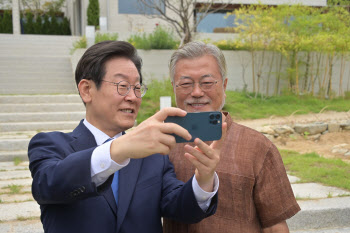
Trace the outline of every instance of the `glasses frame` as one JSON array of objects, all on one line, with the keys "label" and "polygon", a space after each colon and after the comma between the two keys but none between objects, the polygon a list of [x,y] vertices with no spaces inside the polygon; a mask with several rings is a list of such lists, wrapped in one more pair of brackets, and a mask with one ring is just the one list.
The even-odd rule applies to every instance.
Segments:
[{"label": "glasses frame", "polygon": [[[196,83],[198,83],[201,90],[204,92],[210,91],[212,87],[218,83],[219,81],[217,81],[217,80],[213,82],[213,84],[210,88],[206,90],[202,88],[202,84],[206,82],[192,82],[192,86],[190,90],[191,91],[188,91],[185,93],[189,93],[193,92],[194,87]],[[180,87],[181,89],[185,91],[186,89],[180,85],[178,84],[175,85],[176,88]]]},{"label": "glasses frame", "polygon": [[[128,95],[131,89],[133,89],[134,93],[137,98],[142,98],[146,93],[148,89],[146,85],[145,84],[141,84],[131,85],[128,81],[124,80],[121,81],[117,83],[115,82],[104,80],[100,80],[104,82],[110,83],[117,87],[117,91],[119,95],[124,96]],[[129,85],[129,87],[127,91],[124,95],[120,94],[119,89],[119,84],[122,82],[127,82]],[[137,85],[141,85],[140,86],[145,88],[145,91],[143,95],[140,96],[142,97],[138,97],[135,91]],[[132,88],[133,87],[135,88]]]}]

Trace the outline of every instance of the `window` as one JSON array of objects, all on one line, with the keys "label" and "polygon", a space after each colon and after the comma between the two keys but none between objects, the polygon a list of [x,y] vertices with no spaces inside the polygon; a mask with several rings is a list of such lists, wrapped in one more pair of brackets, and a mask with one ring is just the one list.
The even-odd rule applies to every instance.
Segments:
[{"label": "window", "polygon": [[[234,28],[234,24],[235,16],[233,15],[226,17],[226,11],[221,11],[209,14],[204,18],[202,20],[198,25],[197,28],[197,32],[209,33],[218,32],[225,32],[225,28],[227,27]],[[197,13],[197,19],[200,17],[201,13]],[[228,11],[231,12],[233,11]]]},{"label": "window", "polygon": [[[156,14],[160,14],[157,11],[146,6],[141,2],[138,0],[119,0],[118,2],[119,14],[145,14],[149,15]],[[158,3],[163,11],[165,11],[165,7],[163,2],[160,0],[146,0],[152,5],[156,4]]]}]

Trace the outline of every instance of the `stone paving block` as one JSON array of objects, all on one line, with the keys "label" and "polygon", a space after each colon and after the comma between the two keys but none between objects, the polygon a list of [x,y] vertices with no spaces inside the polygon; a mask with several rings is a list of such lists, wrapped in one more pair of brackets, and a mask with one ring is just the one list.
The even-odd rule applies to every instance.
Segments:
[{"label": "stone paving block", "polygon": [[292,184],[297,182],[300,181],[300,178],[296,177],[297,176],[287,175],[290,183]]},{"label": "stone paving block", "polygon": [[350,195],[350,192],[346,191],[343,190],[338,188],[326,186],[320,184],[312,183],[303,183],[299,184],[292,184],[292,188],[295,196],[299,198],[321,198],[334,197],[342,195]]},{"label": "stone paving block", "polygon": [[31,186],[32,182],[32,179],[30,178],[27,178],[25,179],[6,180],[0,180],[0,188],[7,187],[5,186],[12,185],[18,185],[27,186]]},{"label": "stone paving block", "polygon": [[5,233],[42,233],[44,232],[41,221],[39,220],[29,220],[25,221],[18,221],[6,222],[0,223],[0,232]]},{"label": "stone paving block", "polygon": [[0,172],[0,181],[3,180],[21,179],[26,178],[31,178],[31,174],[29,170],[22,170],[18,171],[14,171]]},{"label": "stone paving block", "polygon": [[347,228],[340,228],[328,229],[312,230],[307,230],[295,231],[291,231],[291,233],[349,233],[350,231],[350,227],[345,227]]},{"label": "stone paving block", "polygon": [[29,162],[25,161],[17,165],[14,164],[14,162],[0,162],[0,172],[7,171],[22,170],[29,169]]},{"label": "stone paving block", "polygon": [[31,193],[26,193],[24,194],[4,194],[0,195],[0,199],[2,202],[3,203],[10,203],[19,202],[34,201],[34,199]]},{"label": "stone paving block", "polygon": [[0,221],[6,221],[17,220],[19,216],[20,217],[27,218],[36,217],[40,217],[40,208],[38,204],[34,201],[28,201],[30,202],[14,203],[8,203],[0,204]]}]

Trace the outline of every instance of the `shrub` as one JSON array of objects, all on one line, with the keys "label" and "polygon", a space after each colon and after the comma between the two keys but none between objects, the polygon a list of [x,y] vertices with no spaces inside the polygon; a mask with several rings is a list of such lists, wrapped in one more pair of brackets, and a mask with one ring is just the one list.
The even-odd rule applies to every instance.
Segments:
[{"label": "shrub", "polygon": [[5,10],[3,15],[2,18],[0,16],[0,33],[11,33],[13,32],[12,23],[12,16],[10,11],[9,10]]},{"label": "shrub", "polygon": [[148,38],[150,42],[152,50],[153,49],[175,49],[178,47],[179,43],[179,42],[174,39],[174,36],[172,32],[158,25],[154,32],[150,34]]},{"label": "shrub", "polygon": [[111,40],[116,41],[118,38],[118,34],[116,33],[98,33],[100,32],[96,33],[95,38],[95,43],[98,43],[104,41]]},{"label": "shrub", "polygon": [[61,34],[64,35],[71,35],[70,22],[65,16],[63,20],[64,21],[60,24],[61,26]]},{"label": "shrub", "polygon": [[34,34],[40,34],[42,33],[43,25],[42,19],[41,15],[37,15],[34,26]]},{"label": "shrub", "polygon": [[82,38],[78,40],[73,43],[73,47],[70,52],[72,55],[76,49],[83,48],[87,48],[87,40],[85,36],[82,37]]},{"label": "shrub", "polygon": [[25,15],[26,21],[24,25],[24,34],[35,34],[34,23],[34,16],[32,12],[27,12]]},{"label": "shrub", "polygon": [[87,11],[87,17],[88,25],[97,26],[95,27],[99,26],[99,4],[98,0],[89,0],[89,3]]},{"label": "shrub", "polygon": [[179,41],[174,39],[174,37],[173,33],[168,30],[167,30],[160,26],[158,26],[153,33],[149,34],[144,33],[141,35],[133,35],[128,38],[128,42],[135,46],[138,49],[143,49],[147,50],[152,49],[175,49],[179,46]]}]

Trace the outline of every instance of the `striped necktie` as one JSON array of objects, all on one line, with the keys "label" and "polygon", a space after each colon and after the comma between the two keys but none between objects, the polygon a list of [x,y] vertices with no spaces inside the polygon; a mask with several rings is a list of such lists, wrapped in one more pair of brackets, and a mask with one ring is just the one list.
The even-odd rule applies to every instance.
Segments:
[{"label": "striped necktie", "polygon": [[[111,185],[114,197],[115,199],[117,205],[118,203],[118,183],[119,183],[118,179],[119,175],[119,171],[116,171],[114,174],[113,180]],[[108,138],[110,139],[107,139],[104,143],[108,142],[108,141],[112,140],[112,138]]]}]

